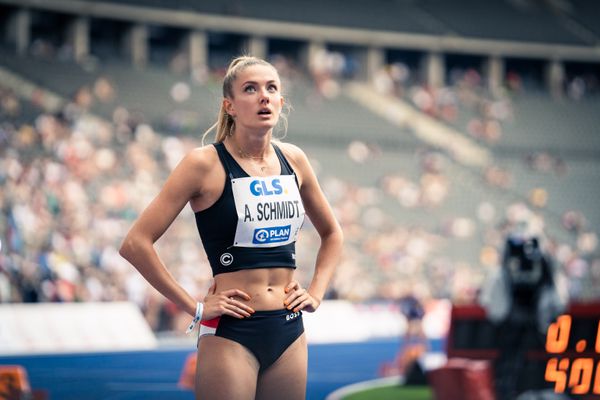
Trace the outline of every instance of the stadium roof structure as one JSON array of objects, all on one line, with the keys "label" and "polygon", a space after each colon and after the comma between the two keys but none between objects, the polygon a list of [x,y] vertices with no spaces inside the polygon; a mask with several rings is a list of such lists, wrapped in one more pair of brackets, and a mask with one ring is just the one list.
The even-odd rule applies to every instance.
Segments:
[{"label": "stadium roof structure", "polygon": [[600,61],[600,33],[591,22],[600,19],[600,7],[598,3],[582,0],[541,2],[508,0],[488,0],[484,2],[472,0],[373,0],[368,2],[356,0],[298,1],[285,1],[262,0],[228,1],[110,0],[99,1],[87,0],[0,0],[0,4],[85,16],[209,31],[276,38],[326,42],[362,46],[530,58],[539,58],[576,61]]}]

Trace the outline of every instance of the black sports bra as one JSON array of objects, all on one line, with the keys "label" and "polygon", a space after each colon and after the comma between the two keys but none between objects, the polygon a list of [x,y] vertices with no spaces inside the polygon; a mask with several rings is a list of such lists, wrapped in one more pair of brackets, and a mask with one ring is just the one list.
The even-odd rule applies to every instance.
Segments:
[{"label": "black sports bra", "polygon": [[273,147],[280,161],[281,171],[280,175],[265,177],[252,177],[247,174],[229,153],[222,142],[214,145],[226,173],[226,180],[222,194],[214,204],[206,209],[195,213],[196,224],[205,250],[214,275],[243,269],[285,267],[296,268],[295,257],[295,241],[304,220],[304,209],[299,193],[298,183],[294,171],[279,148],[273,143]]}]

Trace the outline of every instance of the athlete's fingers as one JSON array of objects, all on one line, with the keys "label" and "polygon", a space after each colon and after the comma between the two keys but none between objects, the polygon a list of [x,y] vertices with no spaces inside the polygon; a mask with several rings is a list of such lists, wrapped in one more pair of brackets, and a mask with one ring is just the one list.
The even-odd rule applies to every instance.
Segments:
[{"label": "athlete's fingers", "polygon": [[284,301],[284,305],[289,306],[297,299],[305,294],[306,294],[306,290],[301,288],[293,291]]},{"label": "athlete's fingers", "polygon": [[240,318],[248,317],[255,312],[255,310],[241,301],[237,300],[234,296],[238,296],[242,298],[249,297],[245,292],[236,289],[232,289],[220,293],[217,295],[207,295],[204,301],[205,305],[205,314],[211,318],[214,318],[221,315],[229,315],[233,317]]},{"label": "athlete's fingers", "polygon": [[293,297],[286,299],[286,302],[284,302],[288,309],[291,309],[307,299],[309,296],[307,292],[303,289],[302,290],[296,291],[294,292]]},{"label": "athlete's fingers", "polygon": [[286,287],[286,293],[290,294],[289,295],[288,297],[290,297],[295,293],[305,291],[299,283],[295,282],[295,284],[293,285],[291,284]]},{"label": "athlete's fingers", "polygon": [[223,298],[225,299],[221,299],[217,305],[217,307],[219,315],[229,315],[238,318],[244,318],[243,314],[237,312],[238,308],[229,303],[231,300],[227,298]]},{"label": "athlete's fingers", "polygon": [[252,314],[243,309],[232,304],[228,304],[225,308],[226,308],[226,313],[229,315],[236,316],[234,317],[241,318],[250,317],[251,315]]},{"label": "athlete's fingers", "polygon": [[237,289],[230,289],[219,293],[228,297],[230,297],[237,296],[245,299],[246,300],[251,300],[251,298],[248,294],[241,290]]},{"label": "athlete's fingers", "polygon": [[221,293],[217,302],[217,307],[220,311],[221,314],[226,313],[227,310],[242,311],[244,312],[240,313],[245,316],[249,316],[256,311],[248,305],[232,297],[228,297]]},{"label": "athlete's fingers", "polygon": [[307,298],[298,305],[292,310],[295,312],[297,312],[306,308],[307,306],[312,305],[312,299],[308,298]]},{"label": "athlete's fingers", "polygon": [[228,301],[229,304],[241,309],[242,309],[248,313],[251,314],[255,312],[255,310],[251,307],[248,305],[244,303],[239,301],[232,298],[229,298]]},{"label": "athlete's fingers", "polygon": [[290,305],[289,309],[293,309],[294,313],[300,310],[304,310],[310,312],[314,312],[320,306],[320,301],[314,297],[307,291],[305,296],[298,298],[295,303]]},{"label": "athlete's fingers", "polygon": [[291,281],[286,287],[285,289],[285,293],[287,293],[294,289],[297,289],[301,287],[299,283],[300,282],[295,281]]},{"label": "athlete's fingers", "polygon": [[223,311],[221,315],[228,315],[236,318],[241,319],[245,318],[245,316],[241,314],[239,314],[231,310],[227,309],[228,310]]}]

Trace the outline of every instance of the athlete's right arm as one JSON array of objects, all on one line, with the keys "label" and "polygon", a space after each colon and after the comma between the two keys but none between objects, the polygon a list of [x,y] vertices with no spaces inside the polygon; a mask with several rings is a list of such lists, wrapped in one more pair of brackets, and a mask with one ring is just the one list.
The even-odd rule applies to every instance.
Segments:
[{"label": "athlete's right arm", "polygon": [[[173,302],[182,310],[193,316],[195,313],[197,300],[188,293],[177,282],[162,262],[153,245],[164,233],[184,207],[191,199],[213,198],[220,185],[215,184],[215,165],[218,165],[218,157],[212,146],[196,149],[186,155],[172,172],[159,193],[141,214],[130,229],[122,243],[119,253],[134,266],[147,281],[164,296]],[[235,296],[250,298],[245,292],[235,289],[205,297],[204,320],[224,314],[238,316],[240,308],[246,308],[245,304],[229,298]]]}]

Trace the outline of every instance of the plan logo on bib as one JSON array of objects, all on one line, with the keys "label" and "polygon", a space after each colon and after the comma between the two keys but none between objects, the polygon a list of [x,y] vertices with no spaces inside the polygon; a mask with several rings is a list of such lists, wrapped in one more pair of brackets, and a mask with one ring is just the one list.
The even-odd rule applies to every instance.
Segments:
[{"label": "plan logo on bib", "polygon": [[283,242],[287,241],[290,237],[291,231],[291,225],[284,226],[261,228],[255,229],[253,236],[253,243],[258,244],[262,244]]}]

